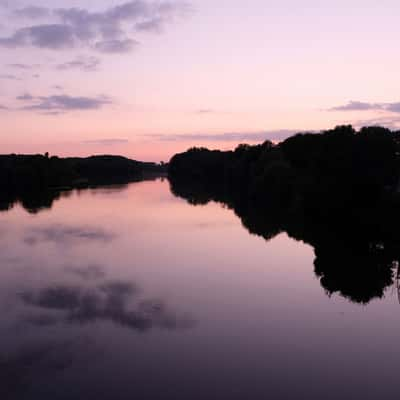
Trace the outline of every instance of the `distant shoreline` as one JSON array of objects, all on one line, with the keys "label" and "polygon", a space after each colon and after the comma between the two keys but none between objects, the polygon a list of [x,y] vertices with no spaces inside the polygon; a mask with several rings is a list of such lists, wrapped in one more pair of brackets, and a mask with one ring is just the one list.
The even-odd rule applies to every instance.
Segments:
[{"label": "distant shoreline", "polygon": [[161,163],[143,162],[120,156],[108,155],[91,156],[86,158],[74,157],[62,158],[45,153],[32,155],[16,154],[0,155],[0,189],[7,192],[16,193],[45,190],[49,189],[83,187],[92,185],[112,183],[121,183],[141,179],[147,176],[167,175],[167,164]]}]

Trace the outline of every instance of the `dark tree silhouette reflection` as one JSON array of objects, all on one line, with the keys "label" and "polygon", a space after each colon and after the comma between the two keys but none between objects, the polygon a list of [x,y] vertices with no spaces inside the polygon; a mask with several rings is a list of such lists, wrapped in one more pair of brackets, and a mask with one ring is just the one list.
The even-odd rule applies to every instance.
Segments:
[{"label": "dark tree silhouette reflection", "polygon": [[332,241],[327,244],[322,243],[315,247],[315,251],[316,257],[314,263],[316,275],[320,278],[320,283],[329,295],[338,292],[344,297],[354,302],[364,304],[368,303],[372,298],[383,298],[386,289],[393,284],[394,274],[395,272],[392,257],[384,249],[380,249],[370,243],[352,243],[351,246]]},{"label": "dark tree silhouette reflection", "polygon": [[291,237],[297,240],[302,241],[313,246],[315,252],[314,269],[321,285],[329,296],[336,293],[353,302],[361,304],[366,304],[375,298],[383,297],[386,289],[394,283],[395,275],[395,261],[399,259],[400,249],[397,239],[392,234],[382,235],[372,225],[369,230],[364,226],[348,225],[346,219],[327,224],[326,221],[317,221],[313,218],[309,218],[304,214],[287,213],[278,206],[261,207],[236,195],[229,198],[226,192],[221,194],[220,190],[214,191],[209,186],[205,189],[205,185],[196,185],[183,180],[170,178],[171,191],[176,195],[186,199],[191,205],[198,205],[205,204],[210,201],[216,201],[232,209],[241,220],[244,227],[251,233],[262,237],[266,240],[270,240],[280,233],[285,232]]},{"label": "dark tree silhouette reflection", "polygon": [[[20,204],[29,214],[37,214],[43,211],[51,209],[56,201],[69,196],[73,193],[73,190],[46,190],[40,191],[32,190],[30,191],[24,191],[17,193],[10,193],[6,191],[2,191],[0,194],[0,211],[8,211],[18,204]],[[124,186],[126,189],[127,185]]]},{"label": "dark tree silhouette reflection", "polygon": [[86,184],[81,187],[66,186],[65,188],[32,188],[28,190],[12,190],[8,187],[3,188],[0,192],[0,212],[8,211],[19,203],[29,214],[36,214],[52,208],[56,202],[62,198],[68,197],[75,193],[79,194],[83,191],[90,190],[91,195],[101,194],[102,193],[121,192],[127,189],[130,184],[139,182],[159,179],[159,175],[151,175],[135,178],[123,183],[116,183],[112,180],[99,183]]},{"label": "dark tree silhouette reflection", "polygon": [[339,126],[334,129],[315,134],[297,134],[276,145],[268,141],[258,145],[240,145],[233,151],[213,151],[203,148],[193,148],[172,158],[169,165],[169,175],[172,193],[186,199],[191,205],[204,204],[212,200],[222,203],[233,209],[248,230],[268,240],[281,232],[287,232],[291,237],[312,245],[315,250],[315,272],[327,294],[338,293],[352,301],[365,304],[372,299],[383,296],[386,288],[393,283],[393,262],[399,260],[400,250],[400,241],[397,237],[400,224],[400,197],[399,192],[400,170],[400,139],[398,133],[379,127],[366,127],[357,132],[352,126]]}]

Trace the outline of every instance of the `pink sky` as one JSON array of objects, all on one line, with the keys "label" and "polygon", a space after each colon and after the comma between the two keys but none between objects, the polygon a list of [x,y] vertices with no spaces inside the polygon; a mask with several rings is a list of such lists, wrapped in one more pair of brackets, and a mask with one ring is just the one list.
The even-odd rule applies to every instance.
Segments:
[{"label": "pink sky", "polygon": [[399,69],[400,57],[398,51],[400,3],[394,0],[351,0],[328,3],[319,1],[203,0],[158,2],[113,0],[90,1],[42,0],[0,1],[0,83],[1,153],[46,152],[62,155],[121,154],[138,159],[160,161],[193,145],[204,145],[216,148],[231,148],[240,142],[261,141],[265,138],[280,139],[293,131],[326,129],[338,124],[351,123],[357,125],[380,124],[393,128],[400,127]]}]

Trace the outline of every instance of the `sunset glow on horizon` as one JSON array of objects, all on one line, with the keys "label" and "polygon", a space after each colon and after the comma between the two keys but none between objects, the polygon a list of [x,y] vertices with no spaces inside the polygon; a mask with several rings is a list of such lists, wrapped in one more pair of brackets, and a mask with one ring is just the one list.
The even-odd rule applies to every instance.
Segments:
[{"label": "sunset glow on horizon", "polygon": [[242,142],[260,142],[265,139],[280,140],[297,131],[328,129],[340,124],[379,125],[400,130],[400,103],[398,74],[400,56],[396,51],[400,30],[398,19],[400,5],[398,1],[338,0],[330,4],[315,0],[250,1],[174,0],[165,1],[125,0],[0,0],[0,116],[3,130],[0,139],[1,153],[50,153],[62,156],[100,154],[120,154],[140,160],[167,161],[174,154],[194,145],[225,149],[232,148]]}]

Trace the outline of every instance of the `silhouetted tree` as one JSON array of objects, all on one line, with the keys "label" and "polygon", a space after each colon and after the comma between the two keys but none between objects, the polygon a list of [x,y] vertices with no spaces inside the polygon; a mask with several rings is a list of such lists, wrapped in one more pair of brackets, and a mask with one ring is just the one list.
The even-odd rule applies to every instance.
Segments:
[{"label": "silhouetted tree", "polygon": [[400,196],[397,191],[399,179],[399,134],[381,127],[366,127],[357,132],[350,126],[339,126],[334,129],[315,134],[309,133],[294,135],[276,146],[269,142],[253,146],[241,144],[233,151],[225,152],[196,148],[175,156],[170,160],[169,173],[172,192],[185,198],[192,204],[204,204],[211,200],[221,202],[234,210],[248,230],[268,240],[284,230],[292,237],[312,245],[316,251],[315,271],[328,295],[337,292],[352,301],[366,303],[376,297],[382,297],[386,288],[393,283],[393,261],[400,259],[400,242],[397,231],[400,224]]}]

